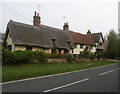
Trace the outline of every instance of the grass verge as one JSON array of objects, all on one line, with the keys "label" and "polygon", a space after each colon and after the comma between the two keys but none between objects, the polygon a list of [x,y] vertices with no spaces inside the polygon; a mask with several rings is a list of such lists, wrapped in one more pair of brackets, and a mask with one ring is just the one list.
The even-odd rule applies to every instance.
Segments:
[{"label": "grass verge", "polygon": [[91,68],[99,66],[101,66],[111,64],[116,63],[118,62],[108,61],[90,61],[86,62],[80,62],[69,64],[71,63],[57,63],[41,64],[29,64],[9,66],[7,65],[2,66],[2,82],[6,82],[15,80],[19,80],[21,79],[35,77],[47,75],[61,73],[66,72],[79,70],[84,69]]}]

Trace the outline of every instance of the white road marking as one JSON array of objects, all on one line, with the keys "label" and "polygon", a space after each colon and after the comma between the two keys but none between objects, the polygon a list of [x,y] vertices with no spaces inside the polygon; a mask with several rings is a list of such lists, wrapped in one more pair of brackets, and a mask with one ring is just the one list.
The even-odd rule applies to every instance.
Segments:
[{"label": "white road marking", "polygon": [[98,75],[102,75],[115,71],[113,70],[109,70],[111,71],[104,72]]},{"label": "white road marking", "polygon": [[19,80],[12,81],[1,83],[0,84],[7,84],[21,81],[25,81],[29,80],[38,79],[49,77],[62,75],[71,73],[83,71],[93,69],[104,67],[114,65],[118,63],[107,65],[95,67],[92,68],[79,70],[75,71],[62,73],[50,75],[43,76],[30,78],[27,78]]},{"label": "white road marking", "polygon": [[68,84],[61,86],[51,89],[43,91],[44,92],[48,92],[62,88],[72,85],[85,81],[89,80],[91,78],[88,78],[78,81]]}]

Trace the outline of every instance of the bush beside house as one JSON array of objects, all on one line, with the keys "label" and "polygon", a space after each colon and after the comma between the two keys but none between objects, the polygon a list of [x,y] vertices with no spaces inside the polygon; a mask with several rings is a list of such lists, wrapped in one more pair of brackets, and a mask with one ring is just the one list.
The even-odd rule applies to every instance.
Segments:
[{"label": "bush beside house", "polygon": [[2,64],[9,65],[15,64],[19,64],[34,63],[39,63],[37,62],[42,63],[43,63],[47,62],[47,58],[46,54],[40,51],[34,51],[34,52],[29,50],[23,51],[20,50],[12,52],[4,49],[3,47],[2,52]]}]

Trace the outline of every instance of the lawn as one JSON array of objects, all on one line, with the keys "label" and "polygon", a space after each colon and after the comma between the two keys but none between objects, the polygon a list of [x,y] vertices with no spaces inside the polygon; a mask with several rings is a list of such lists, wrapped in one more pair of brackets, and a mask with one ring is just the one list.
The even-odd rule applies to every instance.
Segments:
[{"label": "lawn", "polygon": [[30,64],[16,65],[10,66],[6,65],[2,66],[2,82],[6,82],[9,81],[22,79],[27,78],[36,77],[46,75],[61,73],[65,72],[78,70],[90,68],[100,66],[111,64],[116,63],[118,62],[108,61],[89,61],[87,62],[80,62],[69,64],[71,63],[59,63],[55,62],[57,63],[40,64]]}]

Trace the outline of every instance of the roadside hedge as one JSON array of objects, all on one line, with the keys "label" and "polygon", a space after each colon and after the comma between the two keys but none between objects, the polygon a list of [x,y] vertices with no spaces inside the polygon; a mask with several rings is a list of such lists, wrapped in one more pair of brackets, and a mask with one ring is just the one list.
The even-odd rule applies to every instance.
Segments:
[{"label": "roadside hedge", "polygon": [[5,65],[21,64],[38,63],[43,63],[47,62],[47,58],[46,54],[40,51],[36,51],[24,50],[26,51],[18,50],[13,52],[6,50],[3,48],[2,51],[2,64]]}]

